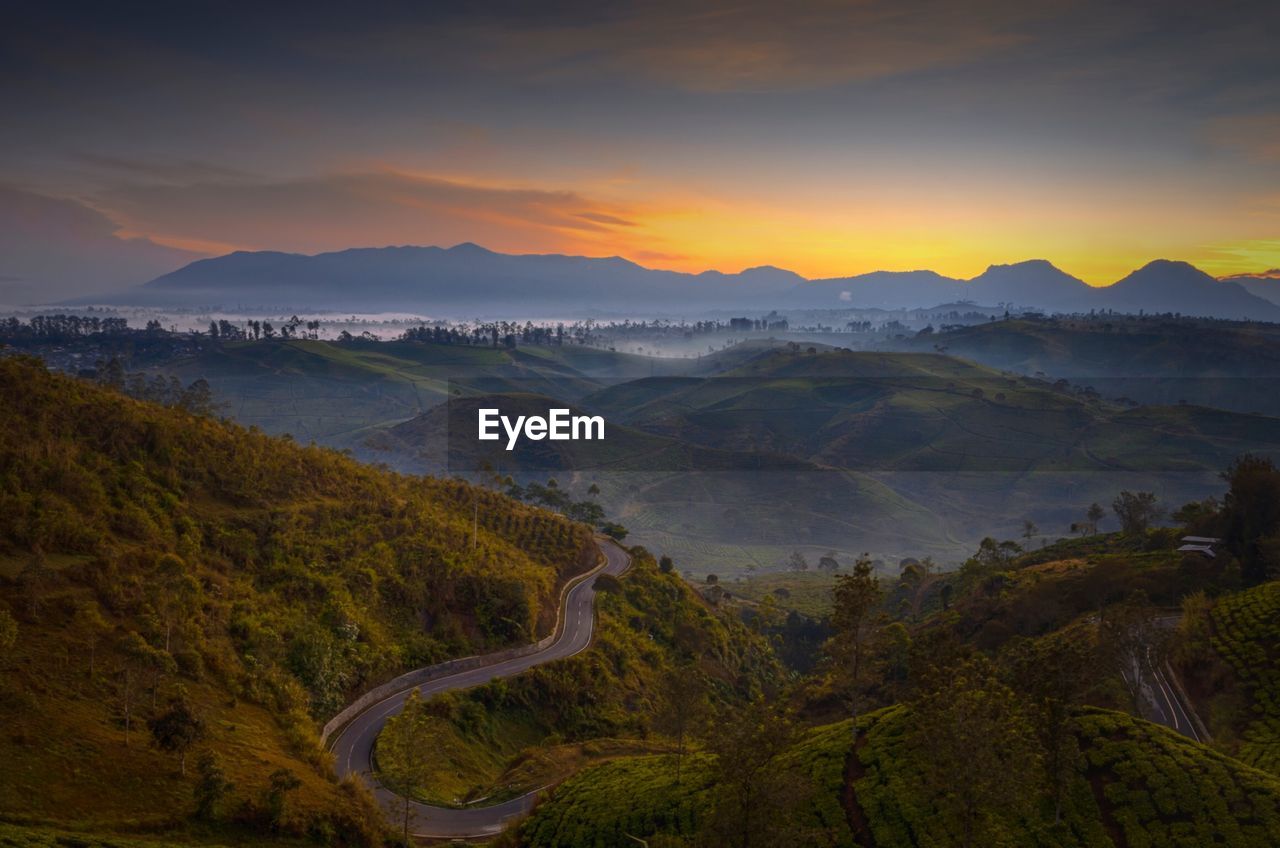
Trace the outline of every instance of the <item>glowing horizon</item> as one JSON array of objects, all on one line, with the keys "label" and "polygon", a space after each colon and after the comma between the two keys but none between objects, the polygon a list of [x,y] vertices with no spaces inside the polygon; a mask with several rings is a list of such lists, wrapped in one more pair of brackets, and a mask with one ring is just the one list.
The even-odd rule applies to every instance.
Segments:
[{"label": "glowing horizon", "polygon": [[0,289],[76,295],[143,281],[198,258],[238,249],[314,253],[364,246],[474,242],[499,252],[621,256],[648,267],[695,272],[772,265],[812,278],[924,269],[967,280],[993,265],[1042,258],[1091,285],[1108,285],[1157,257],[1187,261],[1217,277],[1280,267],[1280,58],[1267,36],[1278,7],[1250,0],[1227,16],[1201,4],[1122,9],[1098,2],[1036,6],[989,0],[961,7],[940,1],[799,4],[785,11],[752,0],[736,4],[570,5],[537,13],[442,8],[374,9],[357,17],[321,6],[303,20],[274,9],[206,17],[160,13],[132,23],[90,6],[71,16],[29,8],[0,37],[15,82],[0,97],[10,117],[0,150]]}]

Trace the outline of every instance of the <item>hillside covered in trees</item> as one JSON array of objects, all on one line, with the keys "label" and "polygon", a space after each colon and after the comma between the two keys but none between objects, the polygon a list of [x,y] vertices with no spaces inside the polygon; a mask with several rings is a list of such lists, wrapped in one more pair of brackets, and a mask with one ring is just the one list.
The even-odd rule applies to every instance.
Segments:
[{"label": "hillside covered in trees", "polygon": [[[1270,846],[1280,840],[1280,783],[1276,776],[1276,640],[1280,471],[1268,460],[1245,455],[1224,472],[1225,495],[1180,507],[1174,528],[1135,522],[1121,533],[1086,532],[1039,548],[988,538],[957,571],[937,571],[929,560],[905,560],[895,582],[865,558],[828,578],[829,597],[819,609],[828,638],[817,666],[780,697],[700,712],[690,731],[692,753],[680,760],[673,751],[615,758],[569,779],[508,837],[508,844],[524,846],[609,846],[642,839],[652,846],[1109,846]],[[767,623],[791,593],[738,601],[711,586],[702,594],[780,640],[789,630]],[[1179,547],[1187,532],[1211,537],[1213,553]],[[1119,514],[1146,497],[1123,492],[1114,505]]]},{"label": "hillside covered in trees", "polygon": [[408,668],[533,639],[552,628],[559,585],[595,563],[589,528],[465,483],[400,476],[357,463],[331,450],[299,445],[187,411],[134,400],[110,389],[48,373],[37,360],[0,358],[0,670],[0,717],[8,730],[0,741],[0,806],[11,821],[153,831],[211,828],[362,843],[378,840],[377,814],[355,786],[337,786],[318,743],[317,726],[357,693]]}]

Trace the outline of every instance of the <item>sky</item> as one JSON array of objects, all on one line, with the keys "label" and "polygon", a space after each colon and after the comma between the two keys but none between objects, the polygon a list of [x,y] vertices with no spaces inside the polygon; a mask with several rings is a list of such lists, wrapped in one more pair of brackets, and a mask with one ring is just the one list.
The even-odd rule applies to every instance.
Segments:
[{"label": "sky", "polygon": [[1043,257],[1092,284],[1108,284],[1154,258],[1185,259],[1218,276],[1280,268],[1280,5],[1273,2],[1012,2],[1008,0],[656,3],[130,4],[6,3],[0,17],[0,302],[81,295],[139,283],[198,258],[238,250],[327,251],[359,246],[475,242],[503,252],[619,255],[651,267],[731,272],[768,263],[814,278],[924,268],[967,279],[993,264]]}]

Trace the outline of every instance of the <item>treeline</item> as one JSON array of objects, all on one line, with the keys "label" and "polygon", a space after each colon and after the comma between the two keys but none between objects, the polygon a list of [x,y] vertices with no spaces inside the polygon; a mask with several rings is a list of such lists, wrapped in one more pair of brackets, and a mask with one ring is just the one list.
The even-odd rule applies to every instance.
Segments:
[{"label": "treeline", "polygon": [[296,338],[315,340],[319,338],[319,332],[322,322],[318,320],[302,320],[296,314],[281,322],[278,328],[269,321],[254,319],[247,320],[243,327],[224,319],[210,322],[208,334],[210,338],[227,340],[270,339],[278,337],[286,340]]},{"label": "treeline", "polygon": [[0,319],[0,340],[8,342],[31,341],[56,343],[102,335],[121,335],[129,332],[127,318],[88,316],[65,314],[34,316],[26,322],[14,317]]},{"label": "treeline", "polygon": [[511,321],[454,324],[444,322],[407,329],[400,338],[405,341],[428,342],[439,344],[500,346],[512,348],[519,344],[547,346],[562,346],[568,343],[581,345],[592,343],[593,337],[589,323],[576,323],[568,327],[564,324],[535,324],[529,320],[522,324]]},{"label": "treeline", "polygon": [[119,358],[113,357],[108,360],[99,362],[92,379],[99,385],[125,394],[135,399],[156,403],[163,406],[179,408],[197,415],[210,415],[218,408],[213,399],[211,388],[205,378],[199,378],[184,386],[176,377],[157,374],[150,375],[140,372],[127,372]]}]

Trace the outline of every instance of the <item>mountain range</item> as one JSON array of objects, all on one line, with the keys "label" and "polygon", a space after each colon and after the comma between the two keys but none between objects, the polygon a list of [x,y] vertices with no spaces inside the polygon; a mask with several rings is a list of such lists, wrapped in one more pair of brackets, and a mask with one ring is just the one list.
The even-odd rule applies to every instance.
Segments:
[{"label": "mountain range", "polygon": [[956,279],[925,270],[901,272],[879,271],[849,277],[811,280],[781,268],[763,266],[729,274],[711,270],[697,274],[647,268],[619,257],[503,254],[467,242],[450,248],[412,247],[359,248],[315,255],[243,251],[195,262],[100,302],[124,305],[352,311],[404,311],[463,316],[519,313],[532,316],[623,313],[680,314],[695,311],[777,308],[840,309],[864,308],[907,309],[958,303],[1069,312],[1110,309],[1117,311],[1175,313],[1233,319],[1280,321],[1280,271],[1218,280],[1187,263],[1157,259],[1109,286],[1094,288],[1041,259],[991,267],[971,280]]}]

